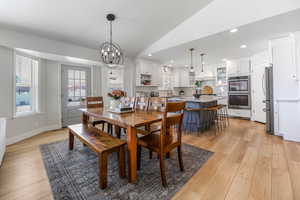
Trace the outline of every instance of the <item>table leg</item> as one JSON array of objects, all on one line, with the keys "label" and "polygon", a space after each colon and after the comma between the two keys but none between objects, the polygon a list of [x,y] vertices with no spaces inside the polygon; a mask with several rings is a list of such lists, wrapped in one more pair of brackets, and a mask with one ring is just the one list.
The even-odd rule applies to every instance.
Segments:
[{"label": "table leg", "polygon": [[118,138],[121,138],[121,128],[119,126],[115,125],[114,127],[115,129],[115,133]]},{"label": "table leg", "polygon": [[81,117],[82,124],[83,124],[87,125],[89,120],[89,116],[87,115],[83,112],[82,115],[82,119]]},{"label": "table leg", "polygon": [[133,127],[129,127],[127,128],[128,146],[128,154],[129,178],[129,182],[132,183],[136,183],[137,179],[137,138],[136,129]]}]

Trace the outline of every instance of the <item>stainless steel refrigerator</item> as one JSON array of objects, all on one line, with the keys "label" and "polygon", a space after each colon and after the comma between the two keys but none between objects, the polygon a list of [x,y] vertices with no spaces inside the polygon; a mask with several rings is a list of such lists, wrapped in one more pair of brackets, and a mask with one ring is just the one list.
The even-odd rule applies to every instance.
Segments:
[{"label": "stainless steel refrigerator", "polygon": [[266,113],[266,132],[270,134],[274,134],[274,111],[273,92],[273,66],[271,65],[265,68],[265,83],[266,89],[265,87],[266,96],[266,100],[264,101],[266,105],[265,111]]}]

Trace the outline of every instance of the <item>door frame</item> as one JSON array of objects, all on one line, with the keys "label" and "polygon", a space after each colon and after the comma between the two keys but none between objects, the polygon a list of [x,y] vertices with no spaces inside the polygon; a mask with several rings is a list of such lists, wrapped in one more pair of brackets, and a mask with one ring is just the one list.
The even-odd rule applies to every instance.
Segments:
[{"label": "door frame", "polygon": [[75,63],[60,62],[59,64],[58,71],[58,87],[59,85],[58,91],[59,89],[58,94],[59,94],[58,96],[59,114],[59,127],[63,128],[62,118],[63,120],[63,115],[62,110],[63,112],[62,103],[62,70],[63,66],[77,67],[84,68],[89,68],[90,70],[90,77],[91,81],[90,86],[90,95],[92,95],[94,91],[93,90],[93,66],[91,65],[87,65]]}]

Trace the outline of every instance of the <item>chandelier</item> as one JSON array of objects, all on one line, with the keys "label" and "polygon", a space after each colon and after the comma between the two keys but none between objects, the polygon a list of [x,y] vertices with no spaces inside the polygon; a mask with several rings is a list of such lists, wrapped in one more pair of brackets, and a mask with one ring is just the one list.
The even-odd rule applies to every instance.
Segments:
[{"label": "chandelier", "polygon": [[101,45],[100,52],[101,58],[103,63],[107,64],[109,67],[113,67],[121,65],[123,65],[124,61],[124,56],[122,51],[119,45],[115,43],[113,43],[112,38],[112,23],[115,19],[116,18],[114,14],[108,14],[106,17],[110,24],[110,38],[109,42],[105,42]]},{"label": "chandelier", "polygon": [[190,61],[190,72],[194,72],[193,59],[193,54],[194,48],[189,49],[190,51],[191,60]]}]

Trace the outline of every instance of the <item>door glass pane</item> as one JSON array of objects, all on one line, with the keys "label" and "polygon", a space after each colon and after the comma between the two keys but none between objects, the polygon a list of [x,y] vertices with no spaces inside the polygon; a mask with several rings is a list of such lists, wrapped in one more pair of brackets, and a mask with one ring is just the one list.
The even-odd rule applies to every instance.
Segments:
[{"label": "door glass pane", "polygon": [[86,76],[86,72],[81,70],[69,70],[68,73],[68,106],[79,106],[81,100],[85,99],[85,98],[87,94]]},{"label": "door glass pane", "polygon": [[80,80],[75,80],[75,96],[80,96],[78,97],[82,96],[80,94],[81,85],[80,87]]},{"label": "door glass pane", "polygon": [[68,79],[74,79],[74,70],[68,70]]},{"label": "door glass pane", "polygon": [[81,96],[84,97],[86,96],[86,80],[81,80]]},{"label": "door glass pane", "polygon": [[81,78],[82,79],[86,79],[86,75],[85,71],[81,71],[80,79]]},{"label": "door glass pane", "polygon": [[69,97],[73,97],[74,95],[74,80],[69,80],[68,83],[68,95]]},{"label": "door glass pane", "polygon": [[80,79],[80,71],[75,71],[75,79]]}]

